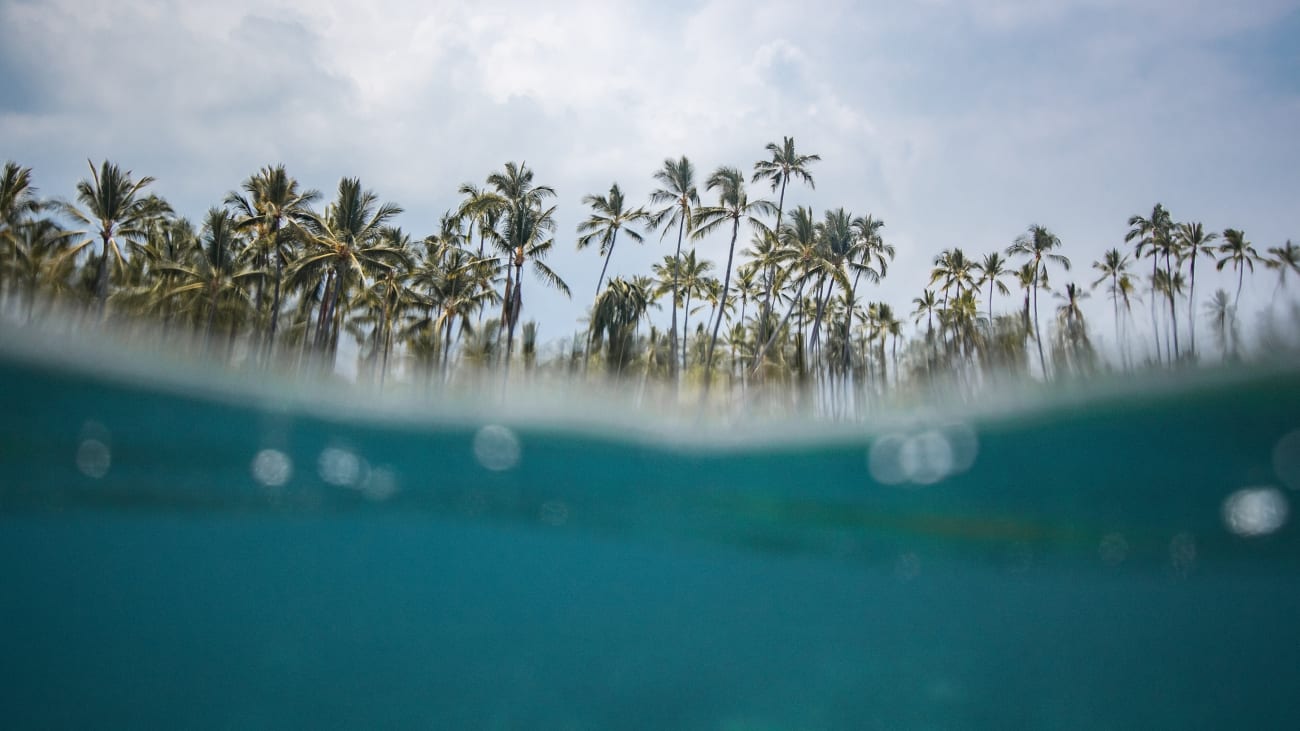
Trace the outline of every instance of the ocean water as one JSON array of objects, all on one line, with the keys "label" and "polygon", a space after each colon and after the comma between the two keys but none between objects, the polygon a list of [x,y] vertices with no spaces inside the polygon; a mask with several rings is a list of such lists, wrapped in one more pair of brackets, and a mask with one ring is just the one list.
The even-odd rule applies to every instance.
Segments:
[{"label": "ocean water", "polygon": [[1300,721],[1300,533],[1295,526],[1300,470],[1300,381],[1295,370],[1267,369],[1100,391],[1030,408],[896,418],[825,429],[794,420],[747,435],[745,426],[643,430],[609,427],[608,415],[514,422],[489,408],[448,413],[415,405],[394,416],[344,400],[279,397],[278,389],[123,374],[90,357],[7,354],[0,356],[0,718],[3,728],[334,729],[1013,729],[1296,728]]}]

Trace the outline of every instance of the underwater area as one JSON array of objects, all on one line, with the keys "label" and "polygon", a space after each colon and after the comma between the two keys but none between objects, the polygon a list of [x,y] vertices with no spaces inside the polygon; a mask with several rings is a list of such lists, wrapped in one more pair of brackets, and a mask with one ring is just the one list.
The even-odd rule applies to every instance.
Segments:
[{"label": "underwater area", "polygon": [[1300,378],[1293,367],[1263,366],[1171,376],[998,410],[941,409],[839,426],[794,419],[758,424],[641,423],[578,406],[565,418],[512,420],[503,409],[380,404],[181,373],[144,363],[116,369],[110,357],[11,346],[0,350],[0,692],[7,728],[194,728],[719,729],[1294,728],[1300,709],[1300,540],[1289,509],[1300,486]]}]

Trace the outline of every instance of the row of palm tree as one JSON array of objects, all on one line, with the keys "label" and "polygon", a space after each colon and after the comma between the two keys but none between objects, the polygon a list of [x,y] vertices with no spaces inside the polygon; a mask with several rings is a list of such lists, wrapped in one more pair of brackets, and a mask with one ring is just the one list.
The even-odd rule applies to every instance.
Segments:
[{"label": "row of palm tree", "polygon": [[[105,161],[76,185],[74,201],[42,201],[32,184],[31,169],[7,162],[0,182],[0,300],[29,321],[40,306],[69,305],[95,320],[152,318],[166,331],[185,329],[198,334],[205,355],[333,372],[343,332],[356,339],[360,370],[382,384],[393,370],[451,381],[463,370],[510,367],[522,325],[525,370],[538,368],[538,326],[522,321],[525,283],[536,281],[570,296],[569,286],[546,262],[556,243],[554,188],[537,183],[530,167],[512,162],[486,177],[484,185],[463,184],[460,205],[443,216],[438,231],[416,241],[394,224],[403,209],[382,200],[355,178],[344,178],[323,210],[319,191],[305,189],[280,166],[267,166],[247,179],[195,227],[149,190],[155,182]],[[1034,224],[1002,250],[972,258],[958,247],[937,254],[927,287],[912,301],[916,338],[903,339],[905,324],[888,303],[863,301],[864,286],[880,284],[896,255],[877,216],[783,205],[791,182],[815,186],[812,167],[821,157],[800,153],[789,137],[772,144],[748,176],[735,166],[720,166],[703,179],[704,203],[693,164],[686,156],[664,160],[646,205],[633,205],[616,181],[606,193],[582,197],[589,212],[576,229],[576,249],[594,248],[603,259],[585,329],[543,367],[584,372],[596,361],[609,373],[698,385],[706,395],[716,378],[744,394],[755,384],[801,384],[829,413],[849,414],[866,398],[902,384],[950,377],[973,388],[1003,373],[1038,373],[1043,380],[1100,368],[1080,303],[1089,292],[1071,282],[1055,292],[1049,280],[1072,269],[1059,236]],[[1150,214],[1129,219],[1130,252],[1113,248],[1092,264],[1112,301],[1120,368],[1137,367],[1126,325],[1140,293],[1133,262],[1149,257],[1154,365],[1195,360],[1196,262],[1210,256],[1237,275],[1237,294],[1215,293],[1206,309],[1224,356],[1239,354],[1236,313],[1245,274],[1259,264],[1279,273],[1278,289],[1300,268],[1300,251],[1289,242],[1260,255],[1239,228],[1208,233],[1201,223],[1177,223],[1159,203]],[[676,243],[647,276],[607,277],[619,238],[641,243],[656,230]],[[725,265],[699,257],[695,244],[720,232],[727,242]],[[1038,300],[1045,291],[1057,297],[1056,324],[1045,336]],[[1010,282],[1019,284],[1024,300],[1017,312],[998,314],[994,299],[1011,296]],[[1186,290],[1188,343],[1181,344],[1177,304]],[[650,312],[666,303],[671,311],[667,333],[656,328]],[[777,201],[752,196],[747,186],[763,183]],[[750,245],[737,253],[743,228]]]}]

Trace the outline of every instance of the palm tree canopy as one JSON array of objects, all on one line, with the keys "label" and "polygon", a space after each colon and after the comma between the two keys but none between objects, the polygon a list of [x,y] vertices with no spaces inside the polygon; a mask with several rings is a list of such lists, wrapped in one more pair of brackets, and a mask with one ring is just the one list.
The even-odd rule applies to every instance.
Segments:
[{"label": "palm tree canopy", "polygon": [[804,155],[796,152],[794,138],[784,136],[781,144],[769,143],[766,147],[772,159],[755,162],[751,183],[758,183],[761,179],[770,181],[771,190],[775,192],[784,184],[793,179],[799,179],[815,189],[815,182],[808,170],[809,165],[821,159],[817,154]]},{"label": "palm tree canopy", "polygon": [[695,181],[695,168],[686,155],[677,160],[665,159],[662,167],[654,173],[654,179],[662,186],[650,191],[650,201],[652,205],[663,205],[664,207],[648,216],[649,229],[663,228],[662,239],[670,229],[684,224],[686,232],[690,233],[694,209],[700,206],[700,200]]},{"label": "palm tree canopy", "polygon": [[643,235],[631,226],[648,218],[648,214],[641,208],[628,209],[623,193],[616,182],[610,188],[608,196],[586,195],[581,201],[592,208],[590,216],[578,225],[578,233],[582,234],[577,242],[577,249],[584,249],[595,241],[599,241],[599,254],[606,254],[617,233],[621,231],[634,241],[643,242]]}]

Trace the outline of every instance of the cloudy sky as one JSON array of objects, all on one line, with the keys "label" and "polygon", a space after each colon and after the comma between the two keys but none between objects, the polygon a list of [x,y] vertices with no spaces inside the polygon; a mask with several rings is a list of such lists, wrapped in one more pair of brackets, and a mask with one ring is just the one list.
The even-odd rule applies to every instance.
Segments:
[{"label": "cloudy sky", "polygon": [[[786,202],[882,217],[899,257],[886,282],[867,296],[909,311],[939,249],[958,246],[975,256],[1004,247],[1032,223],[1046,224],[1061,237],[1077,271],[1052,280],[1093,280],[1088,264],[1122,241],[1127,217],[1163,202],[1178,220],[1202,220],[1209,229],[1243,228],[1260,251],[1300,237],[1300,5],[1279,0],[1042,0],[917,0],[913,2],[766,2],[761,0],[500,2],[289,0],[0,0],[0,157],[33,166],[42,194],[67,198],[89,159],[107,159],[158,179],[155,189],[192,220],[264,164],[282,162],[305,184],[330,194],[345,174],[406,208],[400,225],[417,236],[433,232],[461,182],[478,182],[509,160],[523,160],[559,192],[558,252],[551,263],[570,281],[573,302],[528,288],[524,316],[541,319],[543,340],[575,331],[600,269],[595,252],[574,250],[582,196],[619,183],[633,200],[643,200],[664,157],[689,155],[703,176],[721,164],[749,169],[769,142],[793,135],[801,152],[819,153],[815,190],[792,188]],[[619,246],[611,273],[641,273],[671,248],[652,236],[645,247]],[[1242,297],[1246,315],[1267,307],[1275,279],[1270,272]],[[1088,305],[1102,339],[1110,338],[1108,307],[1100,291]],[[721,233],[697,244],[704,254],[722,262],[727,241]]]}]

